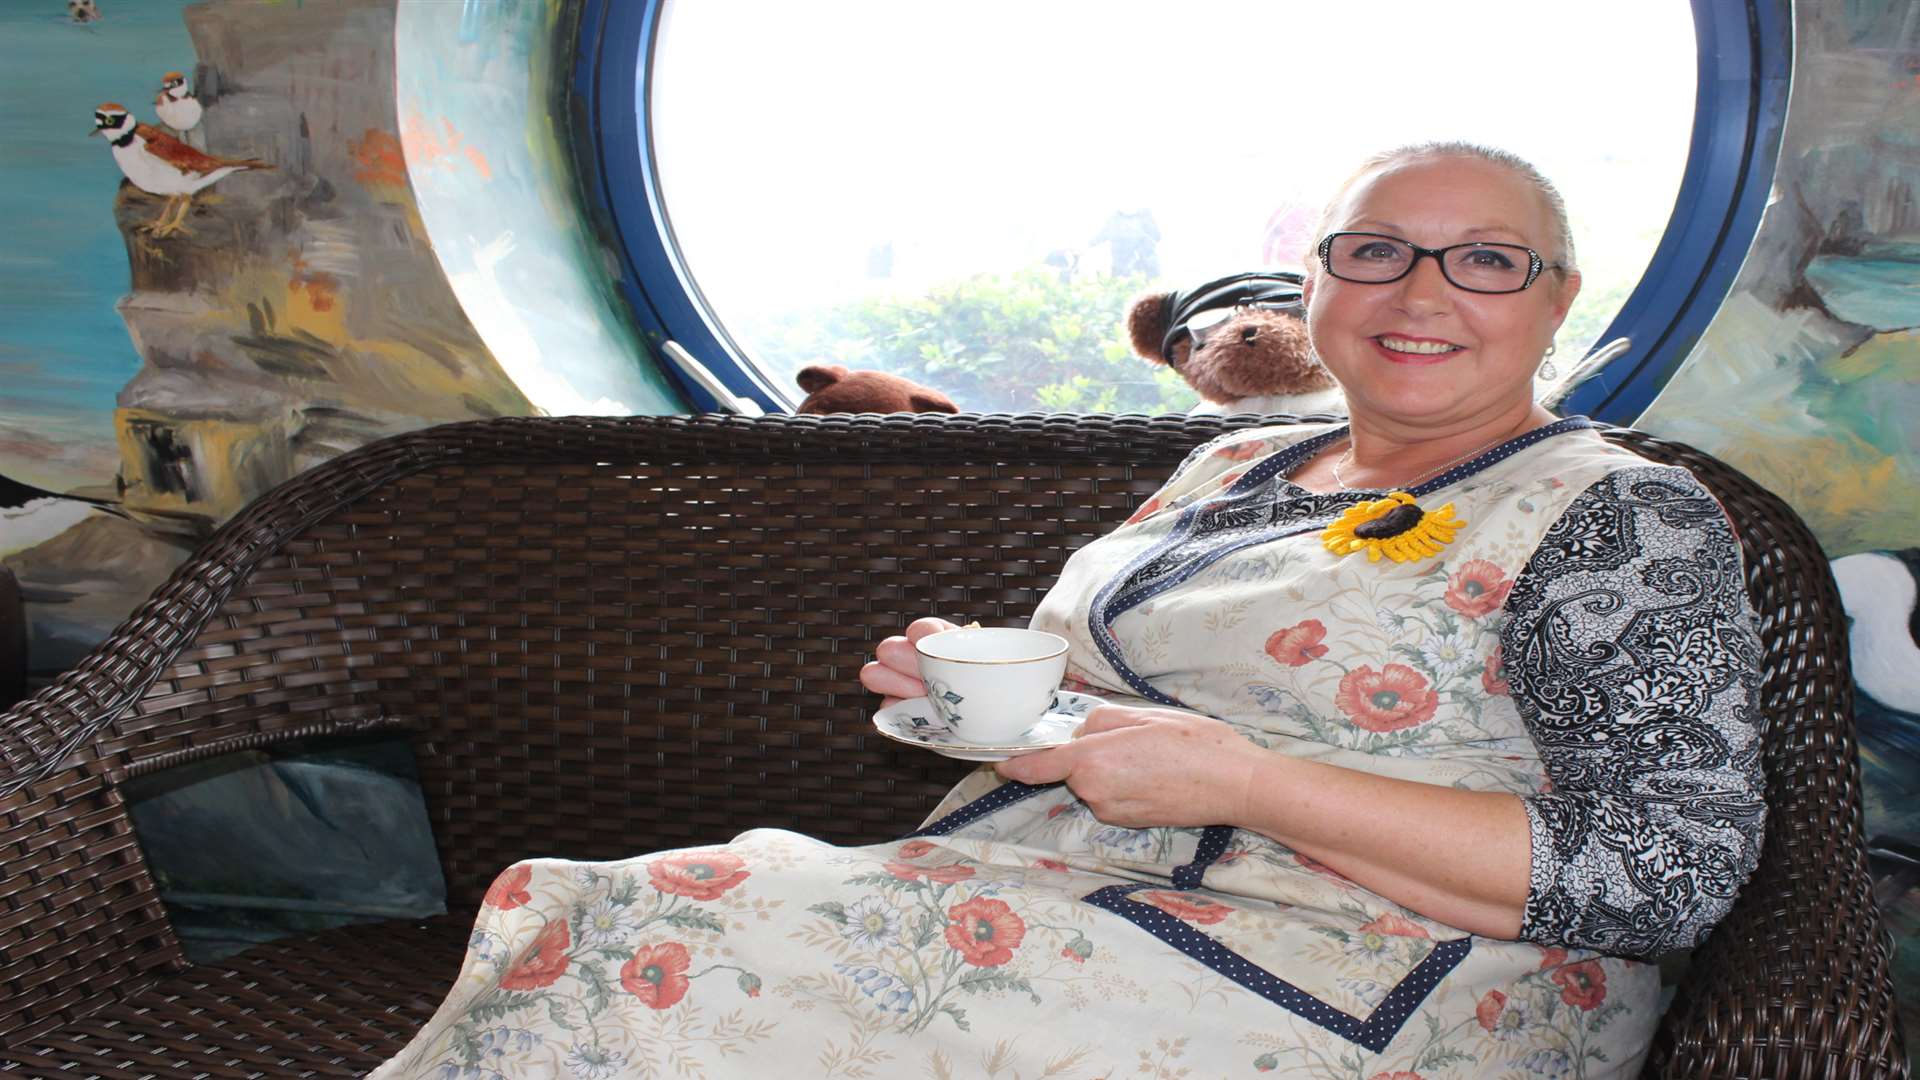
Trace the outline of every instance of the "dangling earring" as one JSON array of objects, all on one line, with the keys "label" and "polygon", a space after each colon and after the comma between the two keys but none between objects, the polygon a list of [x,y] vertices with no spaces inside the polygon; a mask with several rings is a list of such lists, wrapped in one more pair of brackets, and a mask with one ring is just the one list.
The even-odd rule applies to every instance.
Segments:
[{"label": "dangling earring", "polygon": [[1536,378],[1545,381],[1552,381],[1558,377],[1558,371],[1551,359],[1557,348],[1557,344],[1551,344],[1543,355],[1543,361],[1536,373]]}]

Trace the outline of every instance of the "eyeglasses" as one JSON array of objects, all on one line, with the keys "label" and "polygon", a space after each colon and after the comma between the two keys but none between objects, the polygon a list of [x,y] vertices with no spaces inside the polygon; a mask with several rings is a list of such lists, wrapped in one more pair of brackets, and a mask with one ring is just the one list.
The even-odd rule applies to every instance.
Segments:
[{"label": "eyeglasses", "polygon": [[1530,288],[1546,265],[1537,251],[1521,245],[1498,243],[1463,243],[1436,249],[1423,248],[1400,238],[1368,232],[1336,232],[1324,238],[1317,249],[1320,261],[1332,276],[1348,281],[1379,284],[1397,281],[1410,273],[1421,256],[1433,257],[1447,282],[1465,291],[1489,294],[1513,293]]}]

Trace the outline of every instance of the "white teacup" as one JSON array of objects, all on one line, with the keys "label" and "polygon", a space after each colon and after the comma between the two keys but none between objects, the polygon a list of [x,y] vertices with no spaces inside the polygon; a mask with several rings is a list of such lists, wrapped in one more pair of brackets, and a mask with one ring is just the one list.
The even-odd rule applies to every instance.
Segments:
[{"label": "white teacup", "polygon": [[1050,708],[1065,671],[1069,643],[1059,635],[1030,629],[966,627],[931,634],[916,641],[919,671],[935,711],[962,740],[982,744],[1009,743],[1039,721]]}]

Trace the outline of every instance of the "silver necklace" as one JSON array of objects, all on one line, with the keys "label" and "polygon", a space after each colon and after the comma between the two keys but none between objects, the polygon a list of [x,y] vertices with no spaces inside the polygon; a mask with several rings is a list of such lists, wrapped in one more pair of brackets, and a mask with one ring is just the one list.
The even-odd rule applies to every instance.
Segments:
[{"label": "silver necklace", "polygon": [[[1420,474],[1398,485],[1392,486],[1391,490],[1405,490],[1416,486],[1421,482],[1454,466],[1469,460],[1506,441],[1508,437],[1504,436]],[[1341,473],[1341,462],[1351,464],[1353,448],[1350,437],[1348,446],[1341,456],[1333,461],[1331,468],[1333,478],[1340,491],[1347,492],[1355,490],[1348,485]]]}]

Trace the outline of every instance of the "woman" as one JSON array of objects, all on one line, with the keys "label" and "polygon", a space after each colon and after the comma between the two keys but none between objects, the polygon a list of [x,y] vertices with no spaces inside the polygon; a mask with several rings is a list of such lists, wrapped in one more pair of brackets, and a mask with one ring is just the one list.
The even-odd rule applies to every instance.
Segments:
[{"label": "woman", "polygon": [[[1070,686],[1105,698],[1070,744],[1006,761],[964,780],[914,839],[844,850],[773,830],[747,832],[727,846],[606,864],[522,863],[493,886],[455,993],[411,1047],[375,1076],[870,1075],[1230,1075],[1275,1070],[1306,1077],[1628,1076],[1636,1072],[1657,1016],[1657,972],[1635,958],[1695,943],[1725,911],[1759,852],[1758,653],[1731,531],[1713,499],[1683,470],[1650,465],[1533,404],[1532,377],[1580,286],[1564,212],[1550,184],[1509,154],[1439,143],[1371,159],[1329,204],[1306,293],[1310,336],[1350,402],[1351,423],[1236,432],[1200,449],[1127,524],[1076,554],[1032,621],[1070,640]],[[921,695],[910,640],[952,624],[925,618],[881,645],[861,681],[890,700]]]}]

